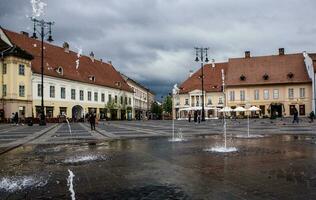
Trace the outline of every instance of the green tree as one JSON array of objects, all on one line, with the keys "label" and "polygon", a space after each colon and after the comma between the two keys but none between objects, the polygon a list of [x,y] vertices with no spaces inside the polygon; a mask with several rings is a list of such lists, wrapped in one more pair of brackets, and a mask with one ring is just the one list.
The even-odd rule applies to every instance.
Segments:
[{"label": "green tree", "polygon": [[162,106],[160,106],[157,102],[153,102],[151,106],[151,113],[155,115],[157,119],[161,119],[162,113]]},{"label": "green tree", "polygon": [[167,96],[164,100],[163,105],[163,110],[168,113],[171,114],[172,112],[172,98],[171,96]]}]

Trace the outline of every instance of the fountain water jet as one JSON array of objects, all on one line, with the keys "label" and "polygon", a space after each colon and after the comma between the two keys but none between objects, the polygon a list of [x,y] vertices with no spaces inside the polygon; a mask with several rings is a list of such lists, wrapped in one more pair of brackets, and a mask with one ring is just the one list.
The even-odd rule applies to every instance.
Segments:
[{"label": "fountain water jet", "polygon": [[204,151],[215,152],[223,153],[234,152],[238,150],[237,148],[233,147],[227,147],[227,130],[226,116],[226,112],[231,112],[232,110],[231,108],[227,107],[226,106],[225,86],[225,82],[224,69],[221,70],[222,74],[222,85],[225,102],[225,107],[218,112],[223,112],[223,122],[224,140],[224,147],[222,147],[222,146],[205,149]]},{"label": "fountain water jet", "polygon": [[75,193],[73,185],[73,179],[75,176],[73,172],[72,171],[68,169],[69,175],[67,179],[67,186],[69,186],[69,190],[71,194],[71,199],[74,200],[75,200]]}]

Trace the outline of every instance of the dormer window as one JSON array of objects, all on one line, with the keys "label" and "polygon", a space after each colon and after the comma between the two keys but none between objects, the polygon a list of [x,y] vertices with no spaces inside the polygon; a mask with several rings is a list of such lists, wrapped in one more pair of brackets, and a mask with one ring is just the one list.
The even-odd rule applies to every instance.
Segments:
[{"label": "dormer window", "polygon": [[121,87],[121,82],[117,81],[116,83],[115,81],[115,85],[118,87]]},{"label": "dormer window", "polygon": [[93,82],[95,82],[96,79],[95,76],[91,75],[90,77],[89,75],[89,80]]},{"label": "dormer window", "polygon": [[242,81],[245,81],[246,79],[246,77],[242,74],[240,77],[241,82]]},{"label": "dormer window", "polygon": [[287,75],[288,79],[292,79],[294,76],[295,75],[291,72],[290,71]]},{"label": "dormer window", "polygon": [[265,73],[263,76],[264,81],[265,80],[268,80],[269,79],[269,75]]},{"label": "dormer window", "polygon": [[56,70],[56,71],[59,75],[63,75],[63,68],[62,67],[58,67]]}]

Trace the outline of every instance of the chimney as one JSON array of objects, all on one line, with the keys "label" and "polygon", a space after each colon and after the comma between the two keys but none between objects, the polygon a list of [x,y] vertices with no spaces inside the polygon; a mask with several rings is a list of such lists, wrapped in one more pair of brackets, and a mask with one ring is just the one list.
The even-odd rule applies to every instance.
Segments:
[{"label": "chimney", "polygon": [[279,54],[280,56],[285,54],[285,52],[284,48],[279,48]]},{"label": "chimney", "polygon": [[212,59],[212,68],[215,68],[215,59]]},{"label": "chimney", "polygon": [[251,56],[250,51],[245,51],[245,58],[250,58]]},{"label": "chimney", "polygon": [[94,62],[94,54],[92,50],[89,55],[92,62]]},{"label": "chimney", "polygon": [[111,66],[112,65],[112,61],[108,60],[108,62]]},{"label": "chimney", "polygon": [[69,53],[69,44],[66,42],[64,42],[63,45],[64,51],[67,53]]},{"label": "chimney", "polygon": [[190,78],[193,74],[193,70],[190,70],[189,72],[189,76]]},{"label": "chimney", "polygon": [[24,31],[21,31],[20,33],[25,36],[28,37],[29,37],[29,33]]}]

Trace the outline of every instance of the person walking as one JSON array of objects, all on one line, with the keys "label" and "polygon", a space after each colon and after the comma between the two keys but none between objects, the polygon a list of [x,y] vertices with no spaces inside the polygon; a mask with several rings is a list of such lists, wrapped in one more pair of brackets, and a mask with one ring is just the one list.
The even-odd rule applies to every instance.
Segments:
[{"label": "person walking", "polygon": [[10,119],[10,123],[13,125],[15,122],[15,113],[12,113]]},{"label": "person walking", "polygon": [[191,120],[191,112],[189,112],[188,117],[188,121],[190,124]]},{"label": "person walking", "polygon": [[295,122],[299,123],[298,112],[296,108],[294,108],[293,118],[293,122],[291,123],[295,123]]},{"label": "person walking", "polygon": [[91,130],[95,130],[95,128],[96,118],[95,113],[90,113],[89,120],[91,128]]},{"label": "person walking", "polygon": [[196,124],[197,120],[197,111],[194,111],[194,121]]},{"label": "person walking", "polygon": [[199,125],[201,121],[201,115],[199,111],[198,114],[197,118]]},{"label": "person walking", "polygon": [[17,126],[19,122],[18,112],[16,112],[14,118],[14,122]]}]

